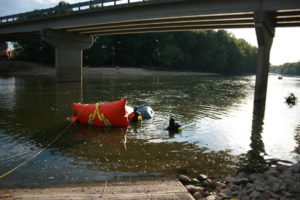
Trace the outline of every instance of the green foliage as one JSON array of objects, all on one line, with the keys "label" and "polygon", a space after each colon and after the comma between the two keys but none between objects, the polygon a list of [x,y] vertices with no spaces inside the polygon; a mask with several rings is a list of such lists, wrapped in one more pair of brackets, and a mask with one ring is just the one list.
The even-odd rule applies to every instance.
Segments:
[{"label": "green foliage", "polygon": [[38,62],[48,64],[52,64],[53,66],[55,59],[55,49],[43,41],[39,40],[34,40],[30,41],[21,41],[13,43],[14,48],[14,52],[13,56],[15,59],[33,62]]},{"label": "green foliage", "polygon": [[[193,71],[214,72],[227,74],[238,73],[255,73],[258,53],[257,48],[250,45],[244,40],[239,40],[233,37],[227,32],[223,30],[217,31],[204,31],[182,32],[155,33],[128,35],[104,36],[97,37],[95,42],[92,47],[84,51],[85,58],[84,62],[88,65],[98,66],[105,65],[121,65],[137,67],[140,66],[155,66],[160,68]],[[105,45],[106,50],[99,50]],[[105,56],[101,61],[104,52]],[[94,54],[95,50],[98,53]]]},{"label": "green foliage", "polygon": [[[257,58],[257,48],[252,46],[243,40],[239,40],[235,38],[227,32],[223,30],[215,31],[208,31],[175,32],[161,33],[155,33],[123,35],[101,36],[96,37],[94,44],[83,52],[84,64],[95,67],[106,66],[114,66],[118,65],[125,66],[138,67],[143,66],[163,69],[192,71],[213,72],[226,74],[241,73],[255,73]],[[19,42],[14,45],[18,50],[19,57],[31,61],[54,62],[54,50],[43,42],[37,41],[27,42]],[[50,54],[41,53],[46,51]]]},{"label": "green foliage", "polygon": [[286,75],[298,75],[299,77],[300,73],[300,60],[299,62],[293,63],[286,63],[282,65],[278,66],[271,66],[270,72]]}]

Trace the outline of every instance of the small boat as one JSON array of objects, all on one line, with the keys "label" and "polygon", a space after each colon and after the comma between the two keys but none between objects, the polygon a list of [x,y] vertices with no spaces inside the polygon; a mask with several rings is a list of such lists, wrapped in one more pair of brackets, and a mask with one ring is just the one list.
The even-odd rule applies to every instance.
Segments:
[{"label": "small boat", "polygon": [[72,118],[73,121],[76,121],[82,124],[87,124],[95,126],[116,126],[120,127],[129,125],[129,121],[127,116],[125,107],[127,99],[125,98],[119,101],[103,103],[90,104],[72,103],[72,106],[75,114]]}]

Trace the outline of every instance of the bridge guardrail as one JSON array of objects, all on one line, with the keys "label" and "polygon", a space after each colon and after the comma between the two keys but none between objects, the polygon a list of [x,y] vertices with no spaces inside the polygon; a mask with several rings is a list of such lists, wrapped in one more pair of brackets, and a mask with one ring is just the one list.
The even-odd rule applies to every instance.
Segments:
[{"label": "bridge guardrail", "polygon": [[72,4],[57,6],[50,8],[31,11],[29,12],[12,15],[4,16],[0,17],[0,24],[3,23],[13,22],[19,20],[23,20],[35,18],[43,16],[47,16],[56,14],[60,13],[75,12],[82,10],[88,9],[92,9],[96,7],[117,6],[119,1],[119,3],[128,4],[137,2],[141,2],[152,1],[150,0],[92,0],[94,1],[89,1],[76,3]]}]

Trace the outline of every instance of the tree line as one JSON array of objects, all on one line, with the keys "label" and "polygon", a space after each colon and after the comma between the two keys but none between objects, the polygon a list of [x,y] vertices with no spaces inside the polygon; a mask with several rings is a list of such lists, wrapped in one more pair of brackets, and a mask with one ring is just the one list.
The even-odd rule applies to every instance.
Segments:
[{"label": "tree line", "polygon": [[[209,29],[208,31],[198,31],[176,32],[117,35],[97,36],[92,46],[83,51],[83,60],[84,66],[87,65],[92,67],[111,66],[120,66],[141,67],[172,70],[211,72],[226,74],[243,73],[255,73],[258,53],[257,48],[252,46],[244,40],[235,38],[229,33],[223,30],[214,31]],[[50,64],[54,64],[55,56],[54,48],[42,41],[24,41],[14,43],[15,53],[17,59]]]},{"label": "tree line", "polygon": [[282,65],[278,66],[271,66],[270,72],[275,73],[281,74],[284,75],[295,75],[300,76],[300,60],[299,62],[293,63],[286,63]]}]

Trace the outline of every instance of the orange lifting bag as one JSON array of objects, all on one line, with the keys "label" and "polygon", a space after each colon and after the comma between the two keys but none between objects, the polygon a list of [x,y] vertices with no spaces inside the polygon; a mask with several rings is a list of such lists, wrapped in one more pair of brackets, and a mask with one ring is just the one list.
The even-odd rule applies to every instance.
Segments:
[{"label": "orange lifting bag", "polygon": [[129,125],[129,121],[127,116],[125,107],[127,99],[125,98],[119,101],[104,103],[88,104],[72,103],[72,106],[76,116],[73,116],[72,119],[74,121],[78,120],[80,123],[84,124],[88,124],[96,126],[127,126]]}]

